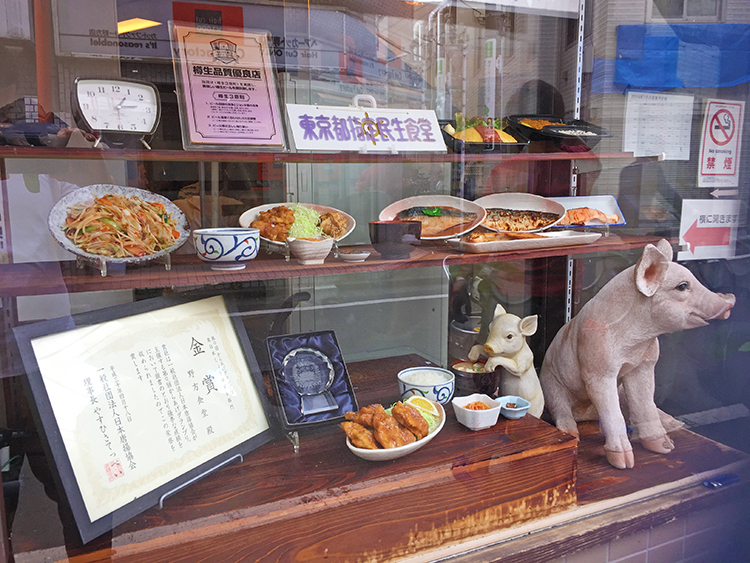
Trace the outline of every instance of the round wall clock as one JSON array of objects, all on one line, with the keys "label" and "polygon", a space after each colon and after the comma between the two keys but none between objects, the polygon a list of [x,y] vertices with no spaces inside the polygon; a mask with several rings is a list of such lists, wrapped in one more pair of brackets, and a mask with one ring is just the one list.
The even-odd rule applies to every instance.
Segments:
[{"label": "round wall clock", "polygon": [[113,147],[132,147],[140,143],[150,149],[144,137],[153,135],[159,123],[161,108],[159,92],[154,84],[144,81],[128,79],[98,78],[76,78],[73,94],[73,114],[78,127],[98,136],[97,144],[102,140]]}]

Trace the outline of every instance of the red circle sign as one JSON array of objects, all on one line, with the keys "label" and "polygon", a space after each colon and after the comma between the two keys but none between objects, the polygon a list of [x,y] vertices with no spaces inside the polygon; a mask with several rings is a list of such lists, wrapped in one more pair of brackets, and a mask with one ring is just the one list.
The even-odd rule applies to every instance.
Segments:
[{"label": "red circle sign", "polygon": [[719,109],[711,119],[709,129],[709,131],[711,138],[716,145],[721,146],[728,144],[732,139],[734,134],[735,126],[734,118],[731,112],[725,109]]}]

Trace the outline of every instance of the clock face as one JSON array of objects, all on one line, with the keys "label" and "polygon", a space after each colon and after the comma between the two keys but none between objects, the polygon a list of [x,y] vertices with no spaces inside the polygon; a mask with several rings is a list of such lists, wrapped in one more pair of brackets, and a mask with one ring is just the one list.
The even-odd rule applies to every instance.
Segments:
[{"label": "clock face", "polygon": [[78,78],[75,85],[75,98],[79,115],[91,131],[116,132],[122,134],[151,134],[156,130],[160,114],[160,101],[157,88],[153,84],[138,81],[115,79],[86,79]]}]

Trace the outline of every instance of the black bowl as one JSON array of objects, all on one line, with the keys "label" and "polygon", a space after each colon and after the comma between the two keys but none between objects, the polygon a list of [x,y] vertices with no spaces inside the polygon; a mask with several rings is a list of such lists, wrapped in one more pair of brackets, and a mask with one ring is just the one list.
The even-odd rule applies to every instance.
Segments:
[{"label": "black bowl", "polygon": [[369,225],[370,240],[375,250],[380,254],[382,259],[404,259],[409,257],[411,252],[415,246],[420,244],[421,230],[421,223],[417,221],[371,221]]}]

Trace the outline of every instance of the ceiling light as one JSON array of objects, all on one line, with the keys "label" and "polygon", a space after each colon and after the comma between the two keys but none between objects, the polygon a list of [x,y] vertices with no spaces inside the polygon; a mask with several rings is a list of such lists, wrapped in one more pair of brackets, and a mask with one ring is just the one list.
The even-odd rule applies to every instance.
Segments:
[{"label": "ceiling light", "polygon": [[157,26],[162,25],[160,22],[138,18],[134,18],[122,21],[117,23],[117,30],[118,34],[122,34]]}]

